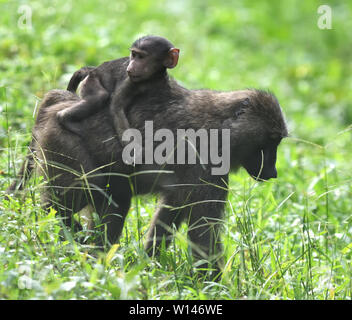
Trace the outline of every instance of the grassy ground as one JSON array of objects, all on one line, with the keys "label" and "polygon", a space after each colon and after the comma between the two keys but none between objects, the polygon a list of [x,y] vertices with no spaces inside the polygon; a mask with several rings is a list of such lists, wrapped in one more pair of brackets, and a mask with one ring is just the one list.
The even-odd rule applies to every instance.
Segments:
[{"label": "grassy ground", "polygon": [[[40,209],[37,190],[41,180],[33,180],[21,199],[3,200],[0,205],[0,298],[5,299],[127,299],[243,299],[352,299],[352,247],[351,243],[352,179],[351,143],[352,117],[352,60],[351,52],[352,6],[349,1],[329,1],[332,11],[332,30],[322,30],[317,27],[319,1],[271,1],[229,0],[157,1],[153,0],[103,1],[29,1],[29,7],[21,7],[25,1],[0,1],[0,146],[1,190],[5,189],[23,160],[30,135],[35,107],[45,92],[53,88],[64,88],[73,71],[84,65],[96,65],[104,61],[127,55],[132,40],[143,34],[159,34],[171,39],[182,50],[179,65],[171,74],[188,88],[205,88],[229,90],[251,87],[269,89],[277,95],[288,120],[290,136],[281,143],[278,156],[278,179],[258,185],[243,170],[231,175],[223,236],[226,266],[221,282],[199,281],[194,277],[183,226],[169,250],[163,252],[159,260],[149,259],[142,249],[143,238],[156,205],[156,199],[149,197],[135,197],[119,247],[114,245],[108,253],[97,253],[88,246],[79,244],[63,226],[53,210],[48,214]],[[31,26],[22,13],[29,8],[31,12]]]}]

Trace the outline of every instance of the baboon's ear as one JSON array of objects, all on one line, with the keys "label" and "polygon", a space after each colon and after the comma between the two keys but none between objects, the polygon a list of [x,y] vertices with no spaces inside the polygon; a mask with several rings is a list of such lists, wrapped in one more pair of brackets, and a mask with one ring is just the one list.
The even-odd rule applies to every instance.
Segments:
[{"label": "baboon's ear", "polygon": [[176,67],[177,63],[178,63],[179,55],[180,50],[176,48],[171,48],[168,52],[167,56],[164,62],[164,66],[171,69],[175,67]]}]

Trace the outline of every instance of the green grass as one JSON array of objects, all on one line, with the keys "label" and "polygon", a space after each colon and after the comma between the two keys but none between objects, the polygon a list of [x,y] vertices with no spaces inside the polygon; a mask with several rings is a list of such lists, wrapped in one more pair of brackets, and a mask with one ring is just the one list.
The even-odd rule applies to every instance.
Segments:
[{"label": "green grass", "polygon": [[278,180],[257,184],[243,170],[231,175],[228,201],[225,212],[223,237],[226,265],[220,282],[203,281],[196,278],[186,239],[186,227],[181,228],[170,248],[162,253],[159,259],[148,259],[142,247],[143,238],[157,205],[153,197],[138,197],[134,199],[119,246],[114,246],[105,253],[97,251],[87,244],[83,245],[63,225],[55,211],[43,212],[40,206],[38,188],[41,182],[40,177],[32,181],[20,199],[0,202],[0,298],[7,299],[244,299],[352,299],[352,247],[351,243],[352,221],[352,142],[352,61],[351,53],[352,5],[347,1],[329,1],[332,11],[332,30],[320,30],[317,25],[319,1],[228,1],[202,0],[169,2],[163,1],[69,1],[30,1],[33,29],[21,29],[18,25],[20,1],[0,1],[0,111],[0,147],[1,189],[5,190],[24,158],[34,120],[33,115],[35,107],[45,92],[53,88],[64,88],[73,72],[83,65],[95,65],[127,54],[130,43],[141,34],[158,34],[170,39],[182,50],[179,64],[171,74],[188,88],[208,88],[220,90],[233,90],[251,87],[269,89],[275,93],[283,107],[291,135],[280,144],[278,156]]}]

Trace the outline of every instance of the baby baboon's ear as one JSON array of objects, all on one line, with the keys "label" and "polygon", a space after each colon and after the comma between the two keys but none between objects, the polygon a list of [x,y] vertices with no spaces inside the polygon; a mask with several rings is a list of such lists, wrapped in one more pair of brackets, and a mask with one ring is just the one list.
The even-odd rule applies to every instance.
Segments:
[{"label": "baby baboon's ear", "polygon": [[167,56],[164,62],[164,66],[167,68],[171,69],[175,67],[176,67],[177,63],[178,63],[179,55],[180,50],[176,48],[171,48],[168,52]]}]

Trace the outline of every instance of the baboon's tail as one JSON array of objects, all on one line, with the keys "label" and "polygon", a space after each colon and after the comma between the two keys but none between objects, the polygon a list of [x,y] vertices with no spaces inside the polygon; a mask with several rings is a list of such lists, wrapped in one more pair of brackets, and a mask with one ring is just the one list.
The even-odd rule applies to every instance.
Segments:
[{"label": "baboon's tail", "polygon": [[73,93],[75,93],[77,89],[79,84],[85,77],[89,75],[89,73],[96,67],[87,66],[85,67],[83,67],[74,73],[70,80],[68,85],[67,90]]},{"label": "baboon's tail", "polygon": [[18,190],[23,190],[24,187],[31,176],[32,173],[35,166],[34,155],[33,156],[35,141],[33,137],[32,140],[28,148],[28,150],[25,161],[23,162],[20,170],[17,175],[15,179],[7,189],[6,192],[7,195],[13,193]]}]

